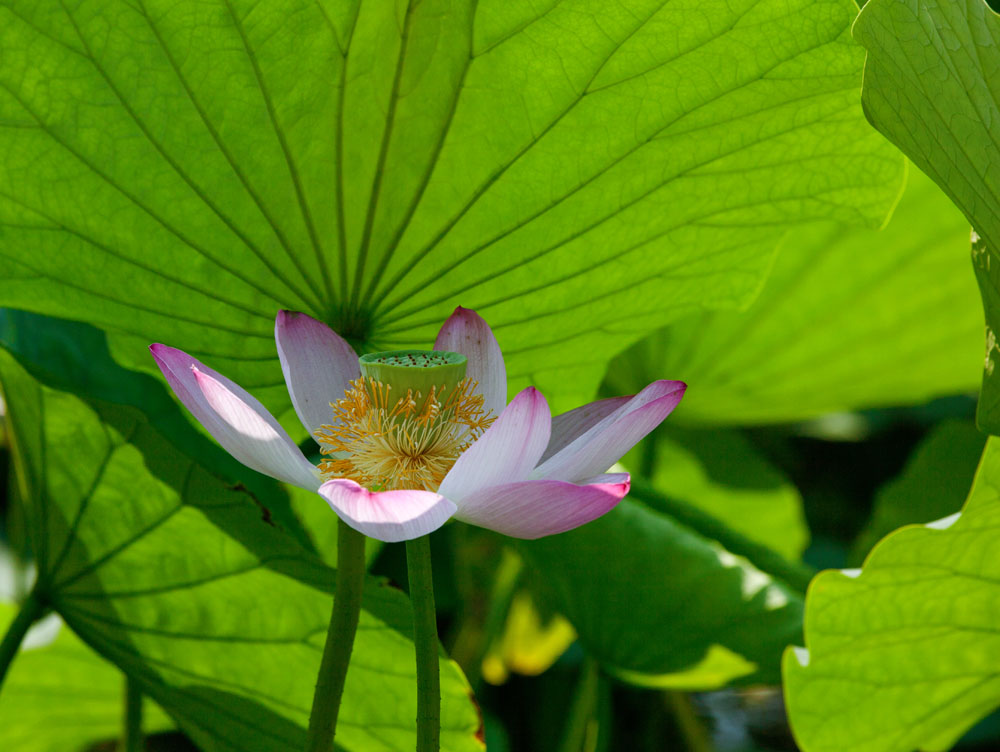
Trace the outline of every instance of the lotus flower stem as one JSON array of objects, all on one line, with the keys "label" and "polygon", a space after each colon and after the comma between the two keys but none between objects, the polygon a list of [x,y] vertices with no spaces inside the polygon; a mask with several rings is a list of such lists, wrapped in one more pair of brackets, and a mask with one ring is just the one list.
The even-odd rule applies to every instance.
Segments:
[{"label": "lotus flower stem", "polygon": [[120,747],[123,752],[141,752],[144,748],[144,741],[142,729],[142,694],[137,684],[127,675],[124,682],[124,731]]},{"label": "lotus flower stem", "polygon": [[582,752],[589,747],[587,743],[589,734],[593,733],[593,723],[599,699],[600,681],[600,668],[598,662],[588,654],[584,660],[569,712],[559,752]]},{"label": "lotus flower stem", "polygon": [[12,662],[21,644],[30,627],[45,612],[45,606],[37,591],[32,591],[22,604],[20,610],[0,643],[0,687]]},{"label": "lotus flower stem", "polygon": [[689,695],[680,691],[668,690],[664,694],[667,705],[673,712],[679,730],[689,752],[712,752],[713,746],[706,730],[694,709]]},{"label": "lotus flower stem", "polygon": [[337,582],[334,603],[312,706],[305,750],[309,752],[332,752],[337,720],[359,618],[365,569],[365,536],[339,520],[338,525]]},{"label": "lotus flower stem", "polygon": [[414,614],[414,639],[417,674],[417,752],[438,752],[440,745],[440,708],[439,649],[433,586],[430,543],[427,535],[406,542],[407,562],[410,596]]}]

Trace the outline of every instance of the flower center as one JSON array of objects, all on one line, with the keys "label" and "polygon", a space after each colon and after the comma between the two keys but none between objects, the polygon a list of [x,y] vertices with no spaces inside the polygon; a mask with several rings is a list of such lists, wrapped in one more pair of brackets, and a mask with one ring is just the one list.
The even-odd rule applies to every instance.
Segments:
[{"label": "flower center", "polygon": [[327,478],[349,478],[372,490],[417,489],[435,491],[456,460],[492,423],[496,416],[484,410],[484,397],[475,393],[477,383],[465,377],[467,359],[458,353],[438,351],[393,351],[364,355],[359,360],[362,376],[351,383],[343,398],[331,403],[334,421],[315,432],[323,454],[331,456],[318,465]]}]

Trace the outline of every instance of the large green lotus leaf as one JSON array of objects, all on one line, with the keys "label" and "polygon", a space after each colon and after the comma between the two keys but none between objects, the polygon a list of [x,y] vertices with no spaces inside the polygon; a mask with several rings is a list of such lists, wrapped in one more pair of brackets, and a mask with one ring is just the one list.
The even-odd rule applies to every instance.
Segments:
[{"label": "large green lotus leaf", "polygon": [[[0,748],[20,752],[82,752],[98,741],[118,738],[123,731],[124,677],[120,671],[97,655],[64,626],[52,642],[39,646],[27,646],[22,649],[5,678],[0,703]],[[173,721],[148,699],[143,706],[143,731],[148,734],[173,728]],[[0,633],[6,631],[18,611],[13,604],[0,603]]]},{"label": "large green lotus leaf", "polygon": [[986,446],[972,490],[962,511],[933,523],[904,527],[878,543],[860,570],[825,571],[811,584],[806,601],[805,648],[788,649],[783,661],[787,708],[795,735],[804,752],[910,752],[914,749],[946,749],[963,731],[1000,704],[1000,555],[1000,442],[992,437]]},{"label": "large green lotus leaf", "polygon": [[626,500],[605,516],[574,531],[534,541],[519,542],[518,549],[543,576],[554,606],[569,619],[586,649],[610,671],[633,683],[652,686],[716,687],[738,677],[748,681],[778,681],[781,650],[801,634],[802,595],[749,562],[656,509],[634,500]]},{"label": "large green lotus leaf", "polygon": [[706,512],[745,536],[793,560],[799,559],[808,542],[808,531],[804,517],[801,497],[794,485],[756,451],[748,439],[733,430],[690,430],[664,424],[623,460],[626,467],[640,471],[642,477],[660,492]]},{"label": "large green lotus leaf", "polygon": [[[248,737],[260,752],[301,749],[331,603],[332,572],[294,538],[263,520],[259,508],[241,487],[224,483],[177,447],[136,409],[42,386],[3,350],[0,366],[20,499],[24,499],[30,546],[39,567],[39,593],[86,643],[125,672],[206,750],[245,750]],[[408,601],[398,590],[372,578],[368,587],[341,715],[338,743],[347,750],[410,750],[414,746],[415,681]],[[442,663],[444,749],[477,751],[479,722],[465,679],[449,660]]]},{"label": "large green lotus leaf", "polygon": [[851,0],[569,0],[539,3],[532,0],[383,0],[3,0],[0,4],[0,273],[5,278],[0,304],[88,321],[115,331],[114,351],[128,365],[152,368],[142,348],[154,339],[187,349],[254,391],[278,414],[288,407],[271,336],[276,309],[299,309],[324,319],[364,349],[431,343],[437,327],[456,304],[477,308],[495,326],[515,380],[555,380],[566,392],[594,387],[609,356],[685,311],[747,303],[769,267],[775,245],[790,224],[821,217],[876,224],[886,213],[898,188],[902,162],[864,120],[858,102],[862,55],[848,35],[857,8]]},{"label": "large green lotus leaf", "polygon": [[984,238],[974,231],[971,235],[973,263],[983,303],[986,319],[986,350],[982,372],[982,382],[979,401],[977,405],[977,423],[983,430],[993,434],[1000,433],[1000,375],[996,368],[1000,349],[998,345],[996,332],[1000,319],[1000,256],[987,246]]},{"label": "large green lotus leaf", "polygon": [[684,379],[691,385],[674,417],[681,422],[747,424],[804,419],[830,411],[882,405],[922,402],[938,395],[975,391],[982,368],[982,308],[965,257],[968,246],[968,224],[943,193],[919,170],[911,169],[909,184],[888,226],[880,231],[847,228],[833,223],[821,223],[791,231],[783,242],[774,269],[759,296],[746,312],[721,312],[690,317],[641,342],[608,371],[610,384],[617,392],[635,391],[643,380],[666,376]]},{"label": "large green lotus leaf", "polygon": [[971,421],[949,420],[936,425],[913,453],[901,474],[881,488],[876,495],[871,518],[854,543],[852,558],[859,563],[878,541],[896,529],[910,523],[924,523],[945,517],[959,510],[961,500],[972,483],[987,437],[976,429]]},{"label": "large green lotus leaf", "polygon": [[[271,520],[309,547],[318,550],[336,539],[329,531],[336,528],[335,514],[321,515],[330,508],[313,494],[314,508],[309,508],[306,498],[296,495],[293,502],[291,490],[282,484],[247,468],[228,455],[207,433],[196,430],[197,425],[177,403],[161,380],[123,368],[110,355],[105,332],[83,323],[2,308],[0,312],[0,345],[13,354],[32,376],[46,385],[82,396],[139,408],[155,428],[177,447],[232,485],[240,484],[250,492]],[[306,527],[301,522],[306,516],[318,525]]]},{"label": "large green lotus leaf", "polygon": [[868,49],[863,95],[865,109],[871,122],[933,178],[963,212],[979,235],[973,257],[987,315],[987,352],[977,421],[989,433],[1000,433],[1000,377],[993,376],[996,353],[996,332],[1000,326],[1000,257],[1000,183],[995,165],[1000,132],[1000,110],[997,83],[1000,78],[1000,18],[981,0],[871,0],[859,17],[855,29],[856,39]]}]

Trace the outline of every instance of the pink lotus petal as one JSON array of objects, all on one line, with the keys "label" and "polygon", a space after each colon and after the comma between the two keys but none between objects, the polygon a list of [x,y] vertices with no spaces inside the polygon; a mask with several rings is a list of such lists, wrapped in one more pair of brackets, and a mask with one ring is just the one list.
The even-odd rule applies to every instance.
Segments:
[{"label": "pink lotus petal", "polygon": [[372,492],[353,481],[345,479],[335,479],[323,483],[318,490],[342,520],[356,530],[370,537],[387,542],[396,542],[413,539],[430,533],[442,526],[456,512],[456,506],[448,499],[438,494],[421,490],[396,490],[380,492]]},{"label": "pink lotus petal", "polygon": [[326,325],[305,314],[281,310],[277,315],[275,325],[275,340],[286,384],[297,414],[304,427],[312,434],[322,426],[332,424],[333,418],[330,403],[342,398],[351,380],[361,377],[357,355],[346,341]]},{"label": "pink lotus petal", "polygon": [[485,396],[485,409],[493,411],[494,416],[499,416],[506,406],[507,390],[506,372],[502,353],[490,327],[475,311],[458,307],[441,327],[433,349],[456,352],[465,355],[468,361],[467,377],[479,382],[479,392]]},{"label": "pink lotus petal", "polygon": [[619,484],[623,483],[630,484],[630,473],[611,473],[598,475],[580,482],[579,485],[610,484]]},{"label": "pink lotus petal", "polygon": [[686,388],[684,382],[660,380],[651,384],[540,464],[532,474],[532,478],[576,481],[603,473],[667,417],[680,401]]},{"label": "pink lotus petal", "polygon": [[177,396],[196,418],[223,447],[240,462],[257,471],[308,490],[315,490],[320,481],[318,471],[304,456],[288,435],[260,402],[240,387],[182,351],[159,344],[150,346],[151,353]]},{"label": "pink lotus petal", "polygon": [[630,482],[626,473],[624,479],[613,482],[582,485],[553,480],[533,480],[505,484],[483,489],[461,500],[456,518],[516,538],[533,539],[570,530],[593,520],[609,511],[628,493]]},{"label": "pink lotus petal", "polygon": [[478,490],[502,483],[526,479],[537,463],[549,441],[551,418],[545,397],[531,386],[517,395],[488,430],[467,450],[461,455],[442,482],[439,489],[442,494],[457,501]]},{"label": "pink lotus petal", "polygon": [[620,407],[627,403],[632,397],[627,396],[606,399],[593,402],[561,414],[552,418],[552,434],[548,446],[540,461],[544,462],[552,456]]}]

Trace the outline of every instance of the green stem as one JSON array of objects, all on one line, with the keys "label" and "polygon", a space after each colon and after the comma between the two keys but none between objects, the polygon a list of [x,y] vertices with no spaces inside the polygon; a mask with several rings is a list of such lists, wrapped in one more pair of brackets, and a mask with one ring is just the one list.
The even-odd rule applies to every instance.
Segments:
[{"label": "green stem", "polygon": [[142,729],[142,694],[137,684],[126,676],[125,681],[124,726],[124,733],[121,746],[123,752],[141,752],[144,748],[144,741]]},{"label": "green stem", "polygon": [[359,618],[365,569],[365,537],[341,520],[338,524],[337,582],[331,618],[313,700],[305,750],[309,752],[331,752],[340,705]]},{"label": "green stem", "polygon": [[410,595],[414,616],[414,639],[417,675],[417,752],[438,752],[440,745],[440,712],[439,651],[433,585],[430,542],[428,535],[406,542],[407,561]]},{"label": "green stem", "polygon": [[677,691],[665,691],[665,700],[673,713],[680,732],[685,742],[688,752],[712,752],[712,745],[704,726],[695,712],[688,694]]},{"label": "green stem", "polygon": [[7,672],[25,636],[32,625],[42,614],[45,609],[43,602],[36,591],[32,591],[23,602],[17,615],[0,643],[0,688],[5,678]]},{"label": "green stem", "polygon": [[597,661],[588,656],[584,661],[580,676],[570,709],[562,742],[559,748],[560,752],[583,752],[588,738],[589,729],[594,718],[598,697],[598,689],[600,674]]}]

